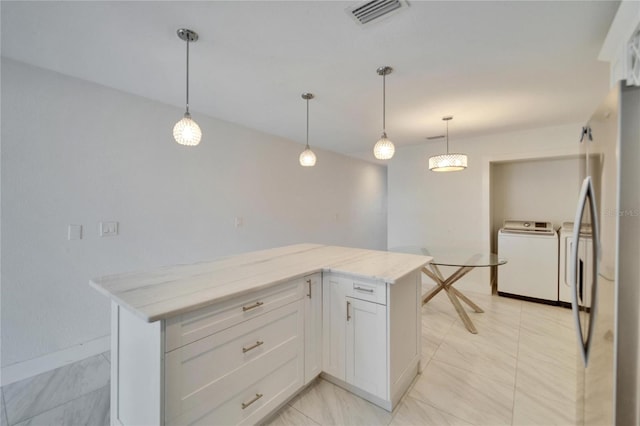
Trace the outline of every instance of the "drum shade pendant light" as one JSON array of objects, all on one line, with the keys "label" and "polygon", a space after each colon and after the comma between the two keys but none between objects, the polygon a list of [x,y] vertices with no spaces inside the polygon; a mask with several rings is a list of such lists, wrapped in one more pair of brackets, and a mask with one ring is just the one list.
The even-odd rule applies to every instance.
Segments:
[{"label": "drum shade pendant light", "polygon": [[299,159],[300,165],[304,167],[313,167],[316,163],[316,156],[310,148],[309,143],[309,100],[314,98],[314,95],[310,93],[302,93],[301,97],[306,100],[306,143],[305,150],[300,154]]},{"label": "drum shade pendant light", "polygon": [[386,79],[386,75],[390,74],[393,70],[390,66],[385,66],[377,69],[377,74],[383,76],[383,132],[380,139],[376,143],[373,148],[375,159],[386,160],[391,159],[395,152],[395,147],[392,141],[387,138],[386,129]]},{"label": "drum shade pendant light", "polygon": [[195,146],[199,144],[202,136],[201,130],[197,123],[192,119],[189,110],[189,44],[198,40],[199,37],[197,33],[191,30],[182,28],[177,30],[177,34],[180,39],[186,42],[186,111],[183,118],[174,125],[173,134],[175,141],[179,144],[189,146]]},{"label": "drum shade pendant light", "polygon": [[431,171],[440,172],[460,171],[467,168],[467,155],[465,154],[454,153],[450,154],[449,151],[449,139],[448,122],[454,118],[451,116],[443,117],[443,119],[446,123],[446,136],[447,150],[446,154],[437,155],[429,158],[429,168]]}]

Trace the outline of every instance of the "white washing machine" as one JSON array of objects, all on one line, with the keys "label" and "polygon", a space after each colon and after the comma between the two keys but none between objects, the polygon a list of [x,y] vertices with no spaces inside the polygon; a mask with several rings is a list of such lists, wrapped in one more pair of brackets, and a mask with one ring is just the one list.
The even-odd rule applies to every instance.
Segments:
[{"label": "white washing machine", "polygon": [[[570,307],[572,302],[572,292],[570,284],[570,259],[573,242],[573,222],[564,222],[560,230],[559,276],[558,293],[558,299],[561,305]],[[593,282],[593,276],[592,268],[585,267],[586,260],[591,259],[592,245],[591,228],[584,224],[580,234],[580,244],[578,256],[578,267],[582,266],[583,273],[586,274],[585,279],[589,282]],[[583,300],[585,307],[591,307],[590,294],[586,294],[587,299]]]},{"label": "white washing machine", "polygon": [[558,235],[550,222],[525,221],[507,220],[498,234],[498,255],[507,259],[506,264],[498,268],[498,294],[502,296],[509,296],[537,301],[550,302],[557,305],[558,299]]}]

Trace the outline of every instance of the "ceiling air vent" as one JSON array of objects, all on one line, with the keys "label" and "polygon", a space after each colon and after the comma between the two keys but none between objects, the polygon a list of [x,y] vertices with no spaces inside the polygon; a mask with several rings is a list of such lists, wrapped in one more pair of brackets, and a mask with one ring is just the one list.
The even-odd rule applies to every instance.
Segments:
[{"label": "ceiling air vent", "polygon": [[352,7],[347,8],[347,13],[353,17],[359,24],[363,25],[382,17],[391,14],[409,6],[406,0],[373,0],[368,2],[360,2]]}]

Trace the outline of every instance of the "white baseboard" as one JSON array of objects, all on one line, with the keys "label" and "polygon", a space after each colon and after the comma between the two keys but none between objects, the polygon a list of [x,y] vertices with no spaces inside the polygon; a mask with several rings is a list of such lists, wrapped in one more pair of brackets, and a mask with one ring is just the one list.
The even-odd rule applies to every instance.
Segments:
[{"label": "white baseboard", "polygon": [[110,336],[105,336],[84,343],[36,358],[2,367],[1,372],[1,385],[3,386],[61,367],[91,356],[110,350]]}]

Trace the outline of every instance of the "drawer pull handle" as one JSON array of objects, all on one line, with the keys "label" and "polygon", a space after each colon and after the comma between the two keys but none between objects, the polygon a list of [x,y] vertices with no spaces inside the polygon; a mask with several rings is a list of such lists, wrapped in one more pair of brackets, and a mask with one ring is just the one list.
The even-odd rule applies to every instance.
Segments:
[{"label": "drawer pull handle", "polygon": [[263,302],[256,302],[255,304],[248,306],[243,306],[242,310],[245,312],[263,305],[265,303]]},{"label": "drawer pull handle", "polygon": [[255,341],[257,342],[249,347],[244,347],[242,348],[242,352],[245,353],[260,346],[264,344],[264,341]]},{"label": "drawer pull handle", "polygon": [[311,279],[307,279],[306,281],[308,285],[308,292],[307,297],[311,299],[312,297],[311,283]]},{"label": "drawer pull handle", "polygon": [[247,408],[251,405],[258,400],[263,397],[263,394],[256,393],[255,397],[251,400],[245,403],[244,401],[241,405],[242,407],[242,409],[246,409]]},{"label": "drawer pull handle", "polygon": [[371,293],[375,292],[374,291],[374,289],[359,287],[361,286],[356,286],[355,285],[354,290],[363,291]]}]

